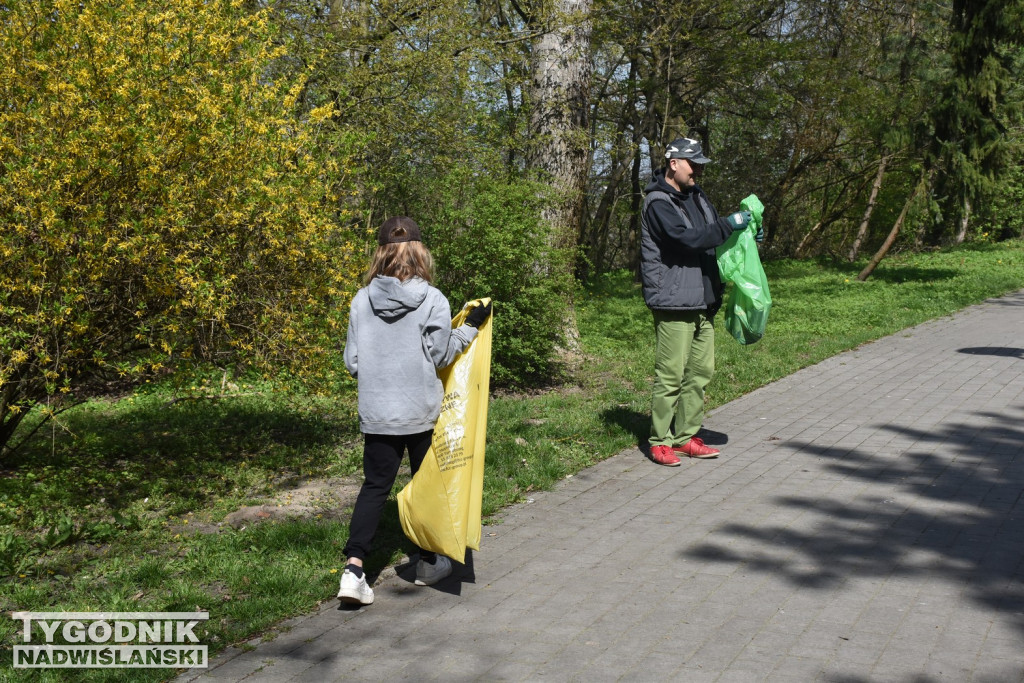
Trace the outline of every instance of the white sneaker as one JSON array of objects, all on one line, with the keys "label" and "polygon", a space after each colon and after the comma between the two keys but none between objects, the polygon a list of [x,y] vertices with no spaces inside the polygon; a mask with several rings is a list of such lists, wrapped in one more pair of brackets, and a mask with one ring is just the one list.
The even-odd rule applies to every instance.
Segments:
[{"label": "white sneaker", "polygon": [[435,584],[450,575],[453,569],[451,561],[448,557],[441,555],[436,555],[436,559],[434,564],[429,564],[420,559],[417,565],[415,584],[421,586],[427,586]]},{"label": "white sneaker", "polygon": [[343,602],[355,604],[369,605],[373,603],[374,599],[374,594],[372,588],[368,585],[365,575],[358,577],[346,568],[340,580],[340,589],[337,597]]}]

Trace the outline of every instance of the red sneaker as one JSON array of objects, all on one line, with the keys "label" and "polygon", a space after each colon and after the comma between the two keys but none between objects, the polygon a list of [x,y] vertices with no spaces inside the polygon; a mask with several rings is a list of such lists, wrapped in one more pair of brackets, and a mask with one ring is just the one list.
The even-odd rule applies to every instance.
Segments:
[{"label": "red sneaker", "polygon": [[671,450],[677,453],[680,453],[693,458],[708,459],[715,458],[720,454],[720,450],[706,446],[702,439],[693,436],[690,440],[681,446],[673,446]]},{"label": "red sneaker", "polygon": [[671,447],[662,445],[651,447],[651,452],[650,456],[653,461],[658,464],[668,466],[680,466],[680,459],[676,456]]}]

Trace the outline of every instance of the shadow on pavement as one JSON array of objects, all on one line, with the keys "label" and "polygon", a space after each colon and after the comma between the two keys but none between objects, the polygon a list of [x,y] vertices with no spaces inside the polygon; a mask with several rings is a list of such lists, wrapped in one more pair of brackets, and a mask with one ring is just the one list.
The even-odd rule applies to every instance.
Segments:
[{"label": "shadow on pavement", "polygon": [[[617,406],[602,411],[601,416],[602,421],[608,425],[617,425],[633,435],[636,439],[638,447],[645,455],[649,455],[649,448],[648,439],[650,435],[651,416],[649,412],[642,413],[627,407]],[[702,427],[697,434],[707,445],[720,446],[727,444],[729,439],[727,434]]]},{"label": "shadow on pavement", "polygon": [[[792,450],[797,458],[825,458],[825,468],[848,482],[864,481],[870,487],[853,498],[831,497],[828,491],[777,497],[770,503],[812,515],[790,515],[798,524],[768,526],[727,523],[712,532],[710,542],[682,551],[680,556],[746,564],[753,571],[785,576],[793,584],[812,589],[833,590],[849,577],[894,577],[939,579],[963,588],[963,596],[1003,615],[1024,633],[1024,418],[1024,406],[1009,406],[999,412],[976,412],[970,421],[945,424],[930,432],[888,424],[877,426],[907,436],[913,444],[898,455],[877,454],[862,449],[830,448],[797,441],[779,441],[778,447]],[[736,537],[745,539],[743,556],[731,549]]]},{"label": "shadow on pavement", "polygon": [[1024,348],[1006,347],[971,347],[958,349],[959,353],[974,355],[989,355],[1011,357],[1024,358]]}]

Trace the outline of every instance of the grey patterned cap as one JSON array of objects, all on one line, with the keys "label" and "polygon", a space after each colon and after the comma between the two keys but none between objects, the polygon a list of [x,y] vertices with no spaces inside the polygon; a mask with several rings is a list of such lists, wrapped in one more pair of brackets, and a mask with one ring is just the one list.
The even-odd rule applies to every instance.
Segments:
[{"label": "grey patterned cap", "polygon": [[666,148],[665,159],[685,159],[696,164],[705,164],[710,163],[710,159],[704,156],[702,147],[699,141],[688,138],[681,138],[674,141]]}]

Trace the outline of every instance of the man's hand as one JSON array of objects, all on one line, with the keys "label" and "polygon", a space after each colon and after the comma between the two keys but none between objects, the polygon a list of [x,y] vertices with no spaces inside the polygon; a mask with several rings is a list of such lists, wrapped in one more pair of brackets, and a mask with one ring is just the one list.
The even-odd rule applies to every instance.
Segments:
[{"label": "man's hand", "polygon": [[748,211],[739,211],[727,217],[727,220],[734,232],[742,230],[746,228],[752,219],[752,214]]},{"label": "man's hand", "polygon": [[755,241],[759,244],[763,242],[765,236],[763,224],[759,226],[755,235]]}]

